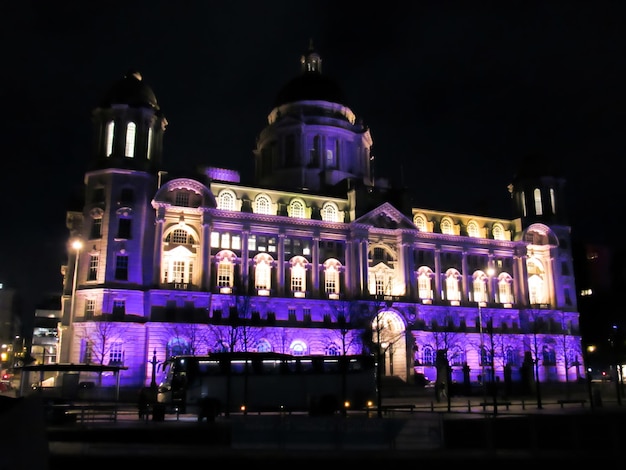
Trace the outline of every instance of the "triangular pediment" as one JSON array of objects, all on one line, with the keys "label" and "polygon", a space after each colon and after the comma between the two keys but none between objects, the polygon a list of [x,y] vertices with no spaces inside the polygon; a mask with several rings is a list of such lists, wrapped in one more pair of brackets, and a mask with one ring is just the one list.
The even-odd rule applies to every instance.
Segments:
[{"label": "triangular pediment", "polygon": [[358,218],[354,223],[368,225],[376,228],[387,229],[416,229],[416,228],[412,221],[389,203],[385,203],[380,206]]}]

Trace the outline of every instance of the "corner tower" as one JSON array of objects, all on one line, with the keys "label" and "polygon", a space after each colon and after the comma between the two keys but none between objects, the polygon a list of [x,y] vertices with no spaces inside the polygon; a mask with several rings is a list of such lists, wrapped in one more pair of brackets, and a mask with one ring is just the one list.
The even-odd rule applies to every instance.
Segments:
[{"label": "corner tower", "polygon": [[[67,331],[62,334],[59,357],[63,363],[91,347],[86,339],[74,334],[77,324],[83,323],[82,330],[88,329],[95,319],[128,322],[140,321],[149,316],[149,303],[145,299],[153,281],[154,249],[154,210],[151,203],[158,186],[158,178],[162,157],[162,141],[167,122],[162,114],[152,89],[143,82],[140,72],[130,71],[110,88],[92,114],[94,134],[91,164],[84,178],[84,203],[81,211],[68,212],[66,222],[70,235],[68,246],[68,264],[65,272],[62,329]],[[105,358],[92,358],[97,362]]]},{"label": "corner tower", "polygon": [[94,159],[92,169],[111,168],[120,168],[142,170],[152,172],[159,171],[162,159],[162,141],[167,122],[163,116],[152,89],[145,84],[140,73],[131,70],[111,87],[93,112],[94,137]]}]

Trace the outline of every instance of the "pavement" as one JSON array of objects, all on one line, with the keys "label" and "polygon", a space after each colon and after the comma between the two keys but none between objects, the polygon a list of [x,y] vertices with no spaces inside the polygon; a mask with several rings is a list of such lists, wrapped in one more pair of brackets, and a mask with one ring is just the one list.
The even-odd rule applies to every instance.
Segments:
[{"label": "pavement", "polygon": [[[626,444],[626,406],[606,393],[603,400],[590,402],[587,395],[573,394],[566,398],[577,401],[560,404],[563,395],[543,395],[540,408],[535,397],[502,399],[494,415],[493,403],[483,397],[442,397],[438,400],[427,389],[418,393],[383,397],[381,411],[351,412],[347,416],[311,417],[305,414],[234,414],[218,417],[213,423],[199,422],[192,414],[166,415],[165,420],[139,419],[136,404],[118,404],[114,422],[104,416],[86,415],[72,423],[55,425],[45,422],[42,404],[31,398],[18,399],[20,406],[0,414],[7,423],[28,422],[1,451],[6,455],[27,455],[28,463],[18,458],[5,460],[0,468],[51,470],[97,463],[115,465],[117,470],[136,469],[137,465],[160,465],[181,463],[205,465],[209,462],[250,463],[259,461],[271,465],[317,462],[380,464],[391,461],[414,465],[450,461],[473,461],[507,463],[576,463],[593,458],[595,463],[617,463]],[[36,464],[31,456],[39,456]]]}]

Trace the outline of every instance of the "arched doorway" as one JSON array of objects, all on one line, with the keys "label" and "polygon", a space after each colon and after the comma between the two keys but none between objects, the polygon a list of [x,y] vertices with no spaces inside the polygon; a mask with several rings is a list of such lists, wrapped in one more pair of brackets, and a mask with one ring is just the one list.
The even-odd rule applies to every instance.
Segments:
[{"label": "arched doorway", "polygon": [[405,326],[404,322],[400,315],[392,310],[383,310],[377,314],[372,323],[372,342],[379,347],[380,354],[380,358],[384,366],[383,370],[385,376],[395,376],[400,378],[404,381],[408,381],[407,372],[406,343]]}]

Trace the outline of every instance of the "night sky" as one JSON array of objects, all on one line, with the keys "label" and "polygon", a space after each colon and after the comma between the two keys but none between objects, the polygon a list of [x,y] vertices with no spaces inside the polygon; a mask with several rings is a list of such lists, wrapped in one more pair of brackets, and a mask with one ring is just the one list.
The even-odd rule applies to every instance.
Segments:
[{"label": "night sky", "polygon": [[239,169],[245,180],[253,174],[252,149],[281,86],[299,73],[299,59],[311,40],[323,59],[323,73],[337,80],[345,92],[345,102],[371,129],[377,174],[411,187],[415,207],[510,217],[510,197],[507,189],[523,156],[537,153],[559,169],[565,179],[574,237],[588,241],[613,242],[624,211],[624,136],[626,100],[625,2],[500,2],[396,2],[294,1],[277,2],[141,1],[96,2],[7,2],[2,11],[2,70],[0,74],[2,155],[1,184],[3,226],[0,243],[0,282],[22,290],[30,303],[61,288],[60,266],[66,261],[65,215],[71,195],[80,191],[92,148],[91,112],[111,85],[130,69],[137,69],[152,88],[169,123],[164,140],[165,167],[193,174],[199,164]]}]

